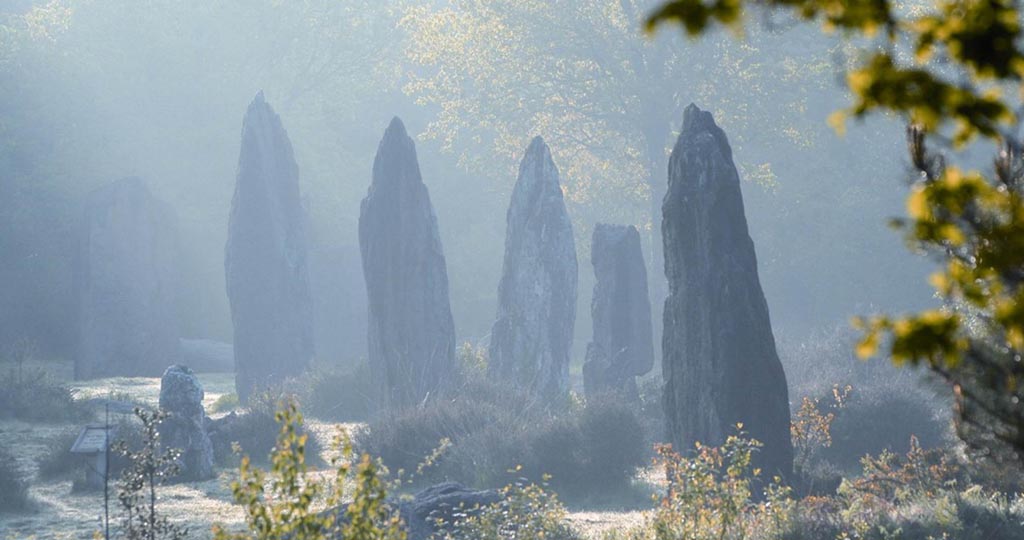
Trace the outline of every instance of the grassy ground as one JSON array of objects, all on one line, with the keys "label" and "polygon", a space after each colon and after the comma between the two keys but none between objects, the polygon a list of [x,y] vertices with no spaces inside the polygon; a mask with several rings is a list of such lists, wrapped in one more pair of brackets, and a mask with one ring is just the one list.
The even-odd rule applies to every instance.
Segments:
[{"label": "grassy ground", "polygon": [[[45,481],[37,477],[36,459],[46,447],[47,441],[63,431],[77,426],[70,424],[40,424],[3,420],[0,424],[0,443],[11,449],[18,461],[18,465],[33,481],[29,492],[36,508],[33,512],[22,514],[0,514],[0,540],[45,539],[73,539],[92,538],[92,534],[99,529],[103,512],[101,492],[72,493],[70,480]],[[243,517],[241,510],[232,504],[229,485],[234,476],[234,470],[220,470],[217,478],[204,482],[162,487],[160,508],[172,521],[188,524],[191,529],[190,537],[199,540],[210,538],[210,525],[219,522],[230,527],[241,525]],[[570,519],[587,537],[596,538],[605,530],[637,524],[644,518],[641,510],[655,481],[649,473],[638,478],[635,492],[621,505],[605,503],[571,509]],[[102,397],[114,395],[134,401],[154,405],[159,401],[159,378],[115,378],[71,383],[79,398]],[[204,404],[208,409],[220,396],[233,391],[233,376],[229,374],[200,374],[205,391]],[[307,419],[307,427],[320,440],[322,448],[328,449],[338,426]],[[70,377],[70,365],[48,363],[46,367],[61,377]],[[116,497],[111,501],[112,521],[116,518]],[[352,430],[355,425],[342,426]]]}]

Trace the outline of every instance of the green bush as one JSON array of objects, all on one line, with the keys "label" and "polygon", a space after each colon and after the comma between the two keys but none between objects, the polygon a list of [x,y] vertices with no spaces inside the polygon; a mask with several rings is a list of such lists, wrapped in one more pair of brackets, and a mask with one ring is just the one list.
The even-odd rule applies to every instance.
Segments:
[{"label": "green bush", "polygon": [[6,447],[0,447],[0,512],[20,512],[30,509],[30,501],[28,493],[29,484],[22,472],[18,469],[14,457]]},{"label": "green bush", "polygon": [[[276,414],[282,403],[291,402],[293,398],[274,391],[266,391],[251,395],[246,409],[240,414],[233,414],[215,421],[210,436],[213,444],[215,461],[222,466],[235,466],[239,462],[235,449],[248,456],[256,463],[265,463],[273,449],[277,439],[278,426]],[[319,460],[320,446],[315,438],[310,437],[306,445],[311,460]]]},{"label": "green bush", "polygon": [[[631,540],[736,540],[763,538],[778,538],[790,530],[794,507],[790,489],[770,481],[766,483],[757,481],[757,474],[752,465],[753,454],[761,448],[760,442],[747,438],[741,433],[730,436],[720,448],[698,445],[685,457],[673,451],[670,446],[659,446],[658,464],[665,472],[668,486],[659,504],[643,525],[632,530],[612,533],[610,538],[627,538]],[[766,484],[759,494],[757,485]]]},{"label": "green bush", "polygon": [[41,368],[19,366],[7,369],[0,377],[0,416],[35,422],[72,422],[83,421],[92,416],[86,404],[75,400],[74,391],[58,381],[47,371]]},{"label": "green bush", "polygon": [[229,412],[239,408],[240,404],[238,396],[236,393],[227,393],[218,397],[210,407],[210,412],[214,413]]},{"label": "green bush", "polygon": [[[401,529],[399,517],[386,503],[387,485],[377,463],[365,455],[356,461],[350,445],[340,442],[340,456],[330,463],[336,474],[325,478],[309,477],[306,456],[309,438],[303,434],[302,417],[293,401],[287,401],[275,415],[276,423],[280,425],[270,462],[272,466],[268,472],[253,467],[247,457],[241,459],[238,480],[232,483],[233,500],[244,508],[247,533],[234,533],[217,524],[213,530],[215,540],[235,540],[292,538],[307,540],[327,540],[337,538],[360,540],[404,540],[406,536]],[[317,506],[322,503],[330,511],[321,511]],[[342,504],[343,497],[351,502]]]},{"label": "green bush", "polygon": [[80,456],[71,453],[70,449],[79,435],[79,428],[72,428],[61,432],[52,437],[47,441],[44,449],[37,462],[39,476],[44,479],[67,478],[81,472],[82,466]]},{"label": "green bush", "polygon": [[445,539],[450,540],[576,540],[580,538],[579,533],[566,522],[567,512],[555,495],[537,484],[518,482],[502,488],[502,500],[467,514],[461,519],[446,527]]},{"label": "green bush", "polygon": [[857,472],[863,456],[880,454],[884,451],[903,453],[909,451],[911,437],[915,437],[924,448],[935,448],[947,443],[950,427],[947,419],[939,415],[923,392],[906,389],[897,392],[887,388],[862,389],[854,387],[843,406],[835,411],[835,417],[831,429],[832,444],[821,450],[821,458],[848,472]]},{"label": "green bush", "polygon": [[556,411],[546,410],[525,393],[478,377],[469,377],[455,393],[438,397],[424,406],[379,419],[357,434],[356,444],[360,451],[379,457],[392,470],[411,471],[444,440],[450,441],[449,447],[420,478],[420,482],[453,480],[477,487],[490,488],[506,485],[509,470],[518,468],[519,474],[538,484],[549,474],[551,487],[569,498],[592,495],[596,491],[604,494],[628,486],[637,468],[645,464],[648,455],[644,431],[636,412],[630,405],[612,398],[593,399],[579,406]]},{"label": "green bush", "polygon": [[300,379],[297,390],[298,398],[306,414],[311,417],[326,421],[342,422],[367,420],[371,411],[372,397],[370,391],[372,387],[368,366],[364,363],[349,372],[321,369],[315,369],[309,372]]}]

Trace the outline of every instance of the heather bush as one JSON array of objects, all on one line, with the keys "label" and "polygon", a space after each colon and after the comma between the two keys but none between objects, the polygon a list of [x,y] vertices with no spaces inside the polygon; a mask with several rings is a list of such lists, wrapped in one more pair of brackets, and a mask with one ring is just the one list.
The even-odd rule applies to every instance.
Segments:
[{"label": "heather bush", "polygon": [[[248,455],[255,463],[266,463],[277,440],[278,425],[276,414],[282,404],[294,401],[293,396],[283,395],[277,391],[268,391],[251,394],[246,409],[239,414],[234,413],[214,421],[209,430],[210,437],[213,444],[215,461],[222,466],[236,466],[241,454]],[[319,460],[320,447],[316,439],[311,437],[306,444],[308,459],[315,461]]]},{"label": "heather bush", "polygon": [[795,505],[790,489],[779,484],[779,479],[760,479],[752,464],[753,455],[762,447],[758,441],[746,438],[741,431],[727,438],[721,447],[711,447],[698,444],[684,456],[674,451],[668,446],[659,446],[657,463],[665,472],[668,485],[658,505],[643,525],[631,530],[614,532],[608,535],[611,539],[648,540],[730,540],[768,538],[777,538],[790,529]]},{"label": "heather bush", "polygon": [[269,460],[271,467],[269,472],[253,467],[248,457],[241,458],[238,479],[232,483],[233,499],[244,509],[246,532],[233,532],[217,524],[213,530],[215,540],[281,539],[325,540],[339,538],[358,540],[404,540],[405,536],[396,513],[391,510],[386,502],[388,484],[377,463],[364,454],[356,460],[351,445],[339,440],[339,456],[330,462],[335,474],[322,478],[310,476],[306,456],[310,439],[303,431],[303,420],[294,401],[288,399],[275,414],[275,423],[279,425],[273,452]]},{"label": "heather bush", "polygon": [[645,464],[649,455],[643,427],[633,406],[611,397],[593,399],[556,411],[545,409],[526,393],[491,382],[482,377],[468,377],[456,392],[438,397],[424,406],[379,419],[357,434],[356,444],[360,451],[379,457],[390,469],[410,471],[443,440],[449,441],[449,446],[432,467],[422,475],[420,482],[452,480],[479,487],[494,487],[506,485],[508,471],[518,467],[520,475],[538,484],[549,474],[551,487],[566,497],[575,498],[618,490],[629,484],[637,468]]},{"label": "heather bush", "polygon": [[540,485],[523,481],[519,481],[501,488],[502,500],[493,504],[463,515],[464,517],[445,527],[447,540],[577,540],[581,535],[566,522],[567,512],[555,495]]},{"label": "heather bush", "polygon": [[71,453],[70,450],[79,435],[79,428],[72,428],[62,431],[48,439],[37,461],[38,473],[39,477],[45,479],[66,478],[80,472],[82,468],[81,457]]},{"label": "heather bush", "polygon": [[296,387],[298,398],[306,414],[310,417],[326,421],[343,422],[367,420],[371,411],[372,397],[370,393],[372,387],[368,366],[364,363],[350,371],[343,371],[320,368],[310,371],[297,381]]},{"label": "heather bush", "polygon": [[28,492],[29,484],[26,477],[18,467],[14,457],[6,447],[0,446],[0,512],[21,512],[30,509],[30,501]]},{"label": "heather bush", "polygon": [[855,473],[862,458],[869,455],[878,455],[885,451],[904,453],[910,450],[910,441],[913,436],[924,448],[936,448],[949,442],[951,430],[948,417],[939,413],[943,409],[935,408],[924,392],[906,388],[896,392],[889,388],[869,388],[853,387],[842,407],[836,410],[831,429],[832,444],[821,449],[821,458],[844,471]]},{"label": "heather bush", "polygon": [[237,393],[225,393],[218,397],[210,407],[210,413],[216,413],[229,412],[238,409],[240,406],[240,402]]},{"label": "heather bush", "polygon": [[34,422],[77,422],[86,420],[93,415],[86,404],[75,399],[75,392],[59,381],[43,368],[18,365],[7,369],[5,373],[0,374],[0,417],[5,417]]}]

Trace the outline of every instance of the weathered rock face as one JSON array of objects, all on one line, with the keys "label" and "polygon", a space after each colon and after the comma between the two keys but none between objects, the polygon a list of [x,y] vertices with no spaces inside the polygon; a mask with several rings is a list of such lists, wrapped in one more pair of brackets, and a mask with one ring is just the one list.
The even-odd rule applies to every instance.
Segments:
[{"label": "weathered rock face", "polygon": [[551,401],[568,393],[569,355],[575,321],[578,269],[571,222],[566,210],[556,168],[547,145],[538,137],[531,142],[521,163],[508,212],[503,272],[499,286],[497,319],[493,327],[489,351],[489,367],[493,378],[518,384]]},{"label": "weathered rock face", "polygon": [[74,280],[77,300],[78,342],[75,358],[75,378],[82,379],[115,376],[158,376],[166,366],[179,361],[179,325],[175,291],[177,287],[178,240],[176,219],[171,208],[155,198],[141,179],[133,177],[117,181],[93,192],[87,198],[74,271]]},{"label": "weathered rock face", "polygon": [[234,352],[237,393],[244,402],[254,389],[277,383],[285,378],[301,374],[313,355],[312,303],[309,286],[304,212],[301,204],[297,167],[290,142],[280,120],[260,93],[249,106],[243,124],[241,148],[225,253],[226,283],[234,327]]},{"label": "weathered rock face", "polygon": [[190,368],[179,365],[172,365],[166,369],[161,380],[159,403],[161,409],[168,413],[168,417],[159,426],[162,445],[167,448],[179,448],[182,453],[179,462],[181,469],[178,478],[185,480],[205,480],[213,477],[213,447],[205,429],[205,414],[202,403],[204,392],[200,382]]},{"label": "weathered rock face", "polygon": [[416,405],[443,388],[455,372],[455,335],[449,300],[449,289],[446,265],[436,220],[427,189],[420,175],[414,144],[399,119],[395,118],[388,127],[379,145],[373,168],[373,179],[367,195],[362,201],[359,224],[359,238],[368,303],[368,359],[372,375],[378,384],[380,406],[395,409]]},{"label": "weathered rock face", "polygon": [[665,303],[663,347],[664,400],[669,438],[679,451],[689,451],[696,441],[717,446],[733,433],[738,422],[747,433],[765,445],[755,460],[768,476],[791,473],[793,454],[790,438],[790,420],[786,379],[776,351],[767,305],[759,282],[754,245],[748,233],[738,175],[725,133],[715,124],[711,114],[691,105],[684,112],[683,129],[670,158],[667,195],[664,200],[662,230],[664,239],[665,269],[671,292]]},{"label": "weathered rock face", "polygon": [[586,362],[583,368],[585,391],[588,396],[607,391],[618,391],[630,398],[637,398],[635,378],[650,371],[654,362],[653,335],[646,269],[641,248],[639,232],[632,226],[597,224],[593,233],[591,256],[596,278],[592,301],[593,340],[588,346]]}]

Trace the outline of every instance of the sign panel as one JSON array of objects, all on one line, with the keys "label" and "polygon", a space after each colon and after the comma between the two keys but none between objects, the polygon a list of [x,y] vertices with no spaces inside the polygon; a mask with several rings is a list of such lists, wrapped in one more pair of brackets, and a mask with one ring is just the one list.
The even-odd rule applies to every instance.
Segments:
[{"label": "sign panel", "polygon": [[82,430],[71,449],[72,453],[86,454],[103,453],[105,444],[112,439],[113,426],[105,426],[102,424],[89,424],[82,428]]}]

